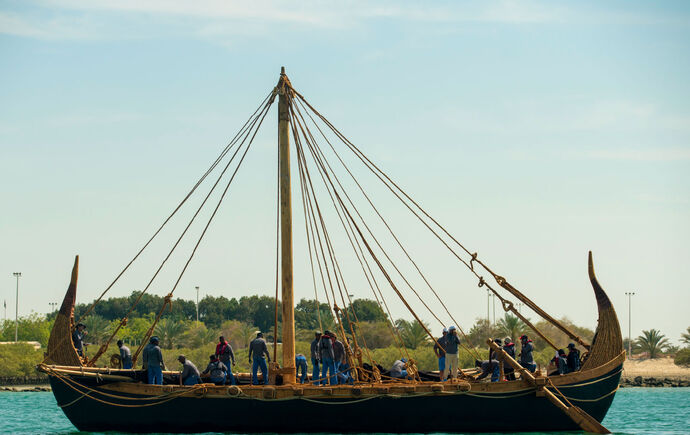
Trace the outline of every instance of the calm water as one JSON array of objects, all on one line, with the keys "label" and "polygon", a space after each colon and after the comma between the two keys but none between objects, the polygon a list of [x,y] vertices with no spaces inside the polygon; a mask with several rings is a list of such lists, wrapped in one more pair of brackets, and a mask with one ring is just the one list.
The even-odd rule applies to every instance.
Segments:
[{"label": "calm water", "polygon": [[[621,434],[690,434],[690,388],[631,388],[633,389],[620,389],[603,424],[613,432]],[[22,433],[61,434],[78,433],[57,406],[52,393],[38,393],[34,392],[24,393],[0,392],[0,433]]]}]

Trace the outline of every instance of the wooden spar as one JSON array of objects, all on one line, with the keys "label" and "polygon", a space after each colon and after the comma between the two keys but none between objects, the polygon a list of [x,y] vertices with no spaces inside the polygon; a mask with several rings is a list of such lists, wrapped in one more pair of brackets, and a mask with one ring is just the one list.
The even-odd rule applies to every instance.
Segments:
[{"label": "wooden spar", "polygon": [[515,361],[512,357],[493,341],[489,339],[487,343],[497,354],[501,355],[502,359],[514,368],[515,371],[520,373],[522,378],[537,388],[537,393],[544,396],[561,410],[582,429],[587,432],[602,434],[609,434],[610,432],[596,420],[579,407],[564,403],[552,392],[547,388],[546,383],[549,382],[551,387],[563,396],[557,388],[550,382],[548,378],[537,378],[530,372]]},{"label": "wooden spar", "polygon": [[282,67],[278,88],[279,93],[278,112],[279,181],[280,185],[280,213],[282,296],[282,372],[284,384],[296,384],[295,356],[294,302],[293,287],[292,234],[291,192],[290,169],[289,124],[289,105],[287,92],[291,91],[284,67]]}]

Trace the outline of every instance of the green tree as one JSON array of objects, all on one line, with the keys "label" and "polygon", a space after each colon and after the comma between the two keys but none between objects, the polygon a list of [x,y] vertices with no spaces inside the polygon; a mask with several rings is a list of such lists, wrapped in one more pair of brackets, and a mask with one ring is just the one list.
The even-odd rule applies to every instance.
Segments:
[{"label": "green tree", "polygon": [[355,331],[358,337],[363,337],[366,344],[369,349],[384,348],[389,346],[394,343],[392,327],[388,322],[368,322],[360,321]]},{"label": "green tree", "polygon": [[84,341],[88,343],[100,345],[108,338],[111,332],[111,323],[105,318],[96,314],[91,314],[82,321],[86,327],[87,335]]},{"label": "green tree", "polygon": [[408,349],[415,349],[429,343],[430,338],[425,329],[424,326],[428,327],[427,323],[422,326],[417,320],[409,321],[403,319],[399,319],[395,322],[396,326],[400,332],[403,342]]},{"label": "green tree", "polygon": [[186,326],[183,322],[174,320],[169,318],[165,318],[160,320],[154,329],[154,334],[159,337],[161,346],[166,349],[171,349],[179,343],[185,331]]},{"label": "green tree", "polygon": [[686,333],[682,333],[681,336],[681,341],[687,345],[690,345],[690,327],[688,327],[686,331],[687,331]]},{"label": "green tree", "polygon": [[491,324],[486,318],[479,318],[472,327],[469,331],[467,335],[470,342],[475,346],[482,348],[484,347],[484,344],[488,338],[493,338],[497,337],[501,335],[495,325]]},{"label": "green tree", "polygon": [[[312,331],[312,336],[314,330],[323,329],[332,329],[334,322],[333,316],[328,304],[324,303],[318,304],[318,311],[316,300],[303,299],[295,306],[295,325],[297,329],[303,329]],[[321,326],[319,323],[319,316],[321,320]]]},{"label": "green tree", "polygon": [[643,330],[643,334],[636,339],[639,347],[642,352],[646,352],[649,354],[649,358],[657,358],[669,344],[668,339],[659,331],[655,329]]},{"label": "green tree", "polygon": [[203,322],[194,322],[182,335],[180,341],[185,347],[192,348],[197,348],[216,341],[218,337],[215,331],[207,329]]},{"label": "green tree", "polygon": [[527,328],[525,324],[521,319],[516,316],[509,313],[505,313],[504,317],[497,322],[497,326],[498,332],[502,335],[501,339],[504,336],[508,336],[514,341],[518,340],[521,335],[526,332]]}]

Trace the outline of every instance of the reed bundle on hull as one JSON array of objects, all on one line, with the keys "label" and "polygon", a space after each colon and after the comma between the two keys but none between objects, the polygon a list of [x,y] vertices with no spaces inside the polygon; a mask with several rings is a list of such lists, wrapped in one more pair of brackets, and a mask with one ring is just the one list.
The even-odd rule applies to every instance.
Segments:
[{"label": "reed bundle on hull", "polygon": [[[163,223],[81,317],[87,316],[202,185],[211,184],[194,214],[135,301],[91,359],[80,357],[71,338],[78,320],[74,317],[78,271],[78,256],[74,264],[70,284],[52,330],[46,355],[38,369],[48,374],[59,406],[78,429],[87,431],[266,432],[435,432],[583,430],[607,434],[601,423],[617,390],[624,358],[621,334],[614,308],[595,276],[590,252],[589,275],[600,314],[594,339],[589,344],[500,276],[461,243],[293,88],[283,70],[275,87]],[[178,277],[133,356],[135,365],[208,231],[276,97],[278,101],[278,162],[276,210],[276,302],[282,300],[281,325],[275,312],[275,331],[282,331],[282,361],[270,364],[268,385],[252,385],[247,374],[239,374],[239,385],[223,386],[212,384],[182,385],[179,372],[163,371],[163,385],[148,385],[143,370],[97,367],[132,312],[186,236],[215,191],[217,199]],[[450,258],[499,299],[505,311],[515,314],[548,343],[554,343],[515,308],[515,299],[587,349],[580,371],[552,377],[526,370],[495,344],[489,342],[504,366],[514,368],[515,380],[491,383],[477,382],[469,370],[460,370],[459,377],[443,383],[439,372],[420,372],[393,322],[388,302],[396,297],[434,343],[436,339],[421,318],[428,314],[441,324],[457,323],[452,307],[441,298],[417,253],[412,252],[375,200],[351,162],[358,164],[407,212]],[[301,384],[296,381],[293,279],[293,223],[290,154],[296,155],[300,197],[309,267],[317,304],[320,295],[330,306],[338,334],[345,342],[346,360],[353,379],[350,385],[325,385]],[[388,317],[390,331],[402,357],[407,357],[407,377],[395,379],[376,362],[359,328],[359,319],[348,288],[353,282],[343,266],[342,244],[334,242],[335,231],[342,236],[365,284]],[[428,418],[436,409],[450,407],[455,411],[452,419]],[[478,358],[476,349],[460,328],[461,345]],[[331,412],[334,408],[345,412],[335,428]],[[414,307],[424,307],[425,315]],[[527,414],[539,417],[524,419]]]}]

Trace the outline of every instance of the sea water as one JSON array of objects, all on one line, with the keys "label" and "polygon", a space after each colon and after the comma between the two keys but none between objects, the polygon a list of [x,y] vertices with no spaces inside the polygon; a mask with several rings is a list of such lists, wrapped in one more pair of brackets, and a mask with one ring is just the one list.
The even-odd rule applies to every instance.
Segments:
[{"label": "sea water", "polygon": [[[619,390],[603,424],[614,433],[621,434],[690,434],[690,388],[631,388]],[[0,433],[61,434],[78,433],[56,404],[52,393],[40,392],[0,392]]]}]

